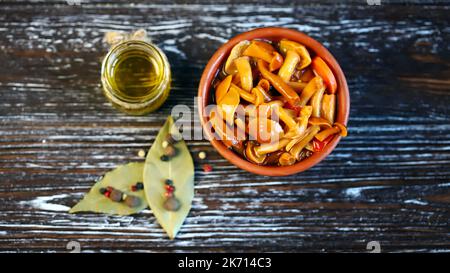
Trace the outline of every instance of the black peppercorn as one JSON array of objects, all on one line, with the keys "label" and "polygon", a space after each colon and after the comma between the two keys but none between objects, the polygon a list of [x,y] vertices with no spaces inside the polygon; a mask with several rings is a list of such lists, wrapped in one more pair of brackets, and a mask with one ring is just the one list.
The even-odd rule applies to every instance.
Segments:
[{"label": "black peppercorn", "polygon": [[170,179],[166,179],[165,181],[165,185],[172,186],[173,185],[173,181]]},{"label": "black peppercorn", "polygon": [[169,161],[170,159],[170,157],[166,155],[162,155],[160,158],[161,161]]},{"label": "black peppercorn", "polygon": [[136,190],[142,190],[144,188],[144,184],[142,182],[138,182],[135,184]]},{"label": "black peppercorn", "polygon": [[105,188],[100,188],[99,190],[100,194],[104,195],[107,191],[107,189]]}]

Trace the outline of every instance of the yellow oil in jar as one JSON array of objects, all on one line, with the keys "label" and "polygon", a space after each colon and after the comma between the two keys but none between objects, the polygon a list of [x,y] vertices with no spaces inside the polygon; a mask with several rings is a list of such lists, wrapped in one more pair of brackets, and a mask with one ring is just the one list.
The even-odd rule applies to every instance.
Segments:
[{"label": "yellow oil in jar", "polygon": [[161,82],[161,69],[156,61],[152,58],[138,51],[134,51],[127,54],[119,59],[114,71],[114,79],[118,88],[125,96],[134,97],[139,97],[147,95],[151,91]]},{"label": "yellow oil in jar", "polygon": [[108,99],[119,109],[129,114],[138,115],[146,114],[159,108],[166,99],[169,93],[170,85],[170,67],[166,57],[160,49],[149,43],[141,41],[127,41],[112,48],[105,58],[102,68],[102,81],[105,94]]}]

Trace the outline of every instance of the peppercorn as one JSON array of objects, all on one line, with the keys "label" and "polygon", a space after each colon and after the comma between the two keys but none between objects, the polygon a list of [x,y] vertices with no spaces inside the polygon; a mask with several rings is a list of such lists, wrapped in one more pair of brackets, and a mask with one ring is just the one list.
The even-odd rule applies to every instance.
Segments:
[{"label": "peppercorn", "polygon": [[144,150],[142,150],[142,149],[138,151],[138,157],[144,158],[146,154]]},{"label": "peppercorn", "polygon": [[172,145],[168,145],[165,149],[164,147],[164,155],[168,156],[169,157],[173,157],[175,156],[177,152],[176,148]]},{"label": "peppercorn", "polygon": [[165,140],[166,141],[170,144],[174,144],[174,143],[178,142],[173,136],[173,135],[169,133],[169,134],[166,135]]},{"label": "peppercorn", "polygon": [[113,189],[115,190],[112,190],[109,197],[112,201],[116,202],[120,202],[122,201],[122,197],[123,193],[119,190]]},{"label": "peppercorn", "polygon": [[170,159],[170,157],[166,155],[162,155],[160,158],[161,161],[169,161]]},{"label": "peppercorn", "polygon": [[138,197],[130,195],[127,195],[124,201],[127,206],[131,208],[137,207],[141,205],[141,199]]},{"label": "peppercorn", "polygon": [[100,194],[104,195],[107,191],[107,189],[105,188],[100,188],[99,190]]},{"label": "peppercorn", "polygon": [[165,188],[167,192],[174,192],[175,191],[175,187],[172,185],[166,185]]},{"label": "peppercorn", "polygon": [[178,211],[181,206],[181,205],[178,199],[174,197],[170,197],[164,202],[163,206],[166,210],[171,211]]},{"label": "peppercorn", "polygon": [[144,188],[144,184],[141,182],[137,182],[135,185],[136,189],[138,190],[142,190]]},{"label": "peppercorn", "polygon": [[166,179],[165,181],[165,185],[171,185],[169,186],[173,185],[173,181],[170,179]]},{"label": "peppercorn", "polygon": [[162,148],[165,148],[169,145],[168,141],[164,140],[162,143]]},{"label": "peppercorn", "polygon": [[173,192],[169,192],[167,190],[164,194],[165,197],[168,198],[173,197]]},{"label": "peppercorn", "polygon": [[201,159],[205,159],[206,157],[206,153],[202,151],[198,153],[198,157]]},{"label": "peppercorn", "polygon": [[203,171],[206,172],[210,172],[214,169],[213,168],[212,166],[208,164],[204,164],[203,167]]}]

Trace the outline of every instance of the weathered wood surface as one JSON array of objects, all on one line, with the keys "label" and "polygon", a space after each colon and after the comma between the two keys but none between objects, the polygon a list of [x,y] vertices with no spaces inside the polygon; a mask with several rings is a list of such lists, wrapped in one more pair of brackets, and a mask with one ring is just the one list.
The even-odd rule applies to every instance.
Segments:
[{"label": "weathered wood surface", "polygon": [[[132,4],[127,1],[83,1],[78,5],[69,5],[64,1],[0,1],[0,252],[56,251],[65,252],[67,243],[72,240],[80,242],[82,251],[106,252],[135,251],[159,252],[202,251],[366,251],[367,241],[380,241],[382,251],[404,252],[408,251],[433,252],[450,251],[449,205],[450,201],[450,47],[449,6],[442,1],[425,5],[408,3],[398,4],[381,1],[381,6],[368,6],[365,1],[335,4],[341,1],[277,1],[273,4],[262,1],[220,1],[212,5],[202,0],[191,4],[150,1]],[[314,168],[294,176],[278,178],[257,176],[238,169],[216,154],[207,141],[187,141],[193,154],[206,149],[215,171],[206,175],[196,161],[196,194],[192,210],[176,240],[170,241],[149,211],[128,218],[93,214],[70,215],[66,211],[86,193],[95,179],[118,164],[139,160],[137,150],[149,148],[158,130],[175,104],[188,104],[192,110],[201,71],[214,50],[232,36],[250,29],[264,26],[282,26],[306,32],[327,46],[340,63],[347,77],[351,95],[350,134],[327,159]],[[144,27],[160,47],[167,53],[173,68],[173,90],[167,103],[156,113],[143,117],[126,116],[113,109],[103,97],[99,83],[100,62],[108,47],[101,42],[104,33],[111,30],[130,31]]]}]

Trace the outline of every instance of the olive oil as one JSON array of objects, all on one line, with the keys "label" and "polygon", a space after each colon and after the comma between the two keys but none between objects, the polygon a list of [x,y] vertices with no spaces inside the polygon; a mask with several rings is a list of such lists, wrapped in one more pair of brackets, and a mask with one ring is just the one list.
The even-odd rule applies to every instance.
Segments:
[{"label": "olive oil", "polygon": [[166,99],[169,93],[170,85],[170,66],[164,53],[154,45],[143,41],[125,41],[113,47],[105,58],[102,67],[102,82],[105,95],[111,101],[114,106],[127,113],[135,115],[140,115],[148,113],[159,108]]},{"label": "olive oil", "polygon": [[138,51],[126,53],[126,56],[121,56],[114,68],[114,80],[118,88],[125,96],[134,97],[141,97],[146,95],[150,92],[160,83],[162,74],[157,62],[154,58],[145,55]]}]

